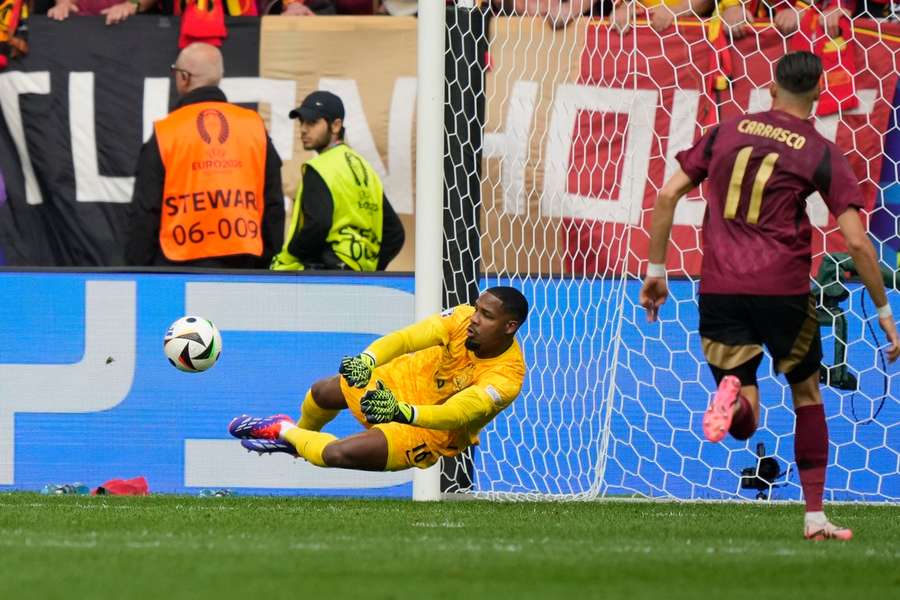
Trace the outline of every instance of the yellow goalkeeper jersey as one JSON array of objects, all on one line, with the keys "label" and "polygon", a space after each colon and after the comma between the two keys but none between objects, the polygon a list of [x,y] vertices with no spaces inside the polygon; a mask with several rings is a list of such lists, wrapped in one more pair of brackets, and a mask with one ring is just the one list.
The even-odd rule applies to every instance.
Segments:
[{"label": "yellow goalkeeper jersey", "polygon": [[451,432],[451,446],[461,448],[478,443],[478,432],[516,398],[522,387],[526,371],[522,350],[516,340],[498,357],[481,359],[465,347],[469,319],[476,309],[467,305],[461,305],[379,339],[365,351],[375,357],[377,366],[371,381],[382,379],[399,399],[416,406],[415,426]]}]

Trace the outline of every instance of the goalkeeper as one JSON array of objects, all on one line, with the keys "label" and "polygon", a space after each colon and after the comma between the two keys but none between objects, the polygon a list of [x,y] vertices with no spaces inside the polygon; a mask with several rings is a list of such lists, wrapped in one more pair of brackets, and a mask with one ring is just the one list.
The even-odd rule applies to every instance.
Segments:
[{"label": "goalkeeper", "polygon": [[[287,415],[258,418],[244,415],[231,420],[229,431],[246,449],[262,453],[283,452],[299,456],[318,466],[376,471],[396,471],[412,467],[427,468],[435,464],[440,456],[453,456],[478,441],[478,432],[516,398],[523,384],[526,368],[515,334],[527,317],[528,302],[518,290],[510,287],[492,287],[481,294],[474,307],[461,305],[376,340],[359,355],[342,359],[338,375],[317,381],[306,394],[297,424]],[[344,409],[348,409],[368,430],[341,439],[320,430]]]}]

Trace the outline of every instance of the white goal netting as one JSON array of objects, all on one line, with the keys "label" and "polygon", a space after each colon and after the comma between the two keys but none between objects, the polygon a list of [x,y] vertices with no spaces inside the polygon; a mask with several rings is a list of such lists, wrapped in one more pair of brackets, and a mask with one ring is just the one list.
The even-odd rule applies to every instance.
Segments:
[{"label": "white goal netting", "polygon": [[[674,155],[720,118],[769,107],[768,89],[776,59],[799,43],[759,19],[742,39],[730,39],[709,19],[685,18],[657,33],[640,10],[624,35],[597,15],[551,27],[543,16],[504,16],[502,9],[484,7],[449,17],[447,141],[446,266],[447,302],[471,300],[479,287],[510,282],[525,292],[533,307],[520,336],[530,368],[522,395],[483,432],[480,445],[465,459],[444,462],[444,491],[532,498],[589,498],[633,495],[685,499],[800,498],[799,482],[793,464],[793,411],[789,390],[766,358],[759,370],[762,405],[759,429],[749,442],[706,443],[700,421],[715,383],[701,355],[696,302],[703,210],[702,190],[681,201],[669,254],[671,295],[658,324],[648,324],[636,298],[646,261],[648,215],[657,191],[674,168]],[[900,409],[895,371],[876,348],[883,343],[870,300],[853,278],[834,225],[819,198],[811,198],[808,213],[817,230],[811,288],[818,292],[827,384],[823,388],[831,442],[825,499],[900,502]],[[861,17],[844,34],[846,39],[822,41],[814,27],[800,32],[824,58],[834,112],[823,105],[815,118],[818,129],[845,150],[864,188],[872,237],[881,253],[890,285],[897,267],[900,141],[894,111],[900,44],[900,25]]]}]

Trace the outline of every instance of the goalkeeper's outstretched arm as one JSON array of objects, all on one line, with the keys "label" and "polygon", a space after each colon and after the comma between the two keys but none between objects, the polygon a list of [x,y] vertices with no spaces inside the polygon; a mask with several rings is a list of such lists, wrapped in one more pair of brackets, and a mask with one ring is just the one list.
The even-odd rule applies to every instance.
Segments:
[{"label": "goalkeeper's outstretched arm", "polygon": [[449,343],[449,334],[442,324],[439,316],[431,316],[419,322],[379,338],[367,347],[360,355],[343,357],[338,371],[349,384],[355,387],[362,388],[368,384],[374,367],[386,364],[397,357],[433,346]]},{"label": "goalkeeper's outstretched arm", "polygon": [[375,361],[375,365],[383,365],[400,356],[436,345],[447,344],[449,337],[446,330],[440,323],[440,317],[432,316],[414,324],[379,338],[367,347],[364,353],[370,355]]}]

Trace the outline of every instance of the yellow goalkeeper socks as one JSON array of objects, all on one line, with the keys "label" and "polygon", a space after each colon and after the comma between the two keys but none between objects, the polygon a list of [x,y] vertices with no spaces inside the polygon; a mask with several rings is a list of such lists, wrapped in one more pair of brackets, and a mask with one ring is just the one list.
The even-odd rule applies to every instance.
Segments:
[{"label": "yellow goalkeeper socks", "polygon": [[310,390],[308,390],[301,406],[301,414],[297,426],[308,431],[320,431],[328,423],[335,418],[340,411],[325,409],[319,406],[315,401]]},{"label": "yellow goalkeeper socks", "polygon": [[326,446],[338,438],[330,434],[314,431],[307,430],[299,427],[284,427],[281,434],[281,438],[293,445],[299,455],[311,463],[318,466],[323,467],[327,466],[323,459],[323,453]]}]

